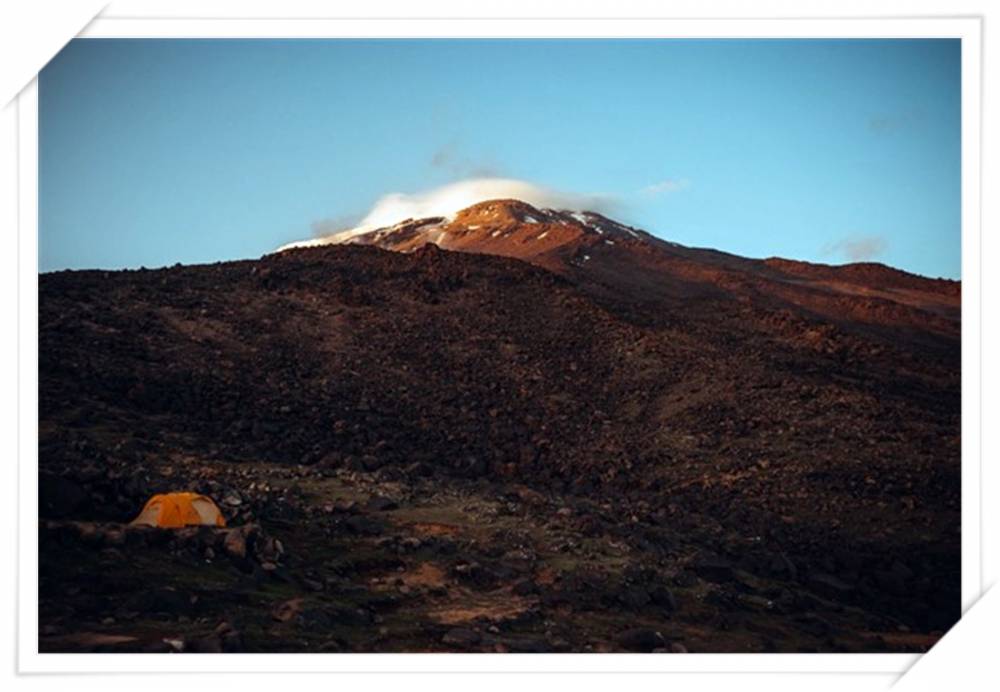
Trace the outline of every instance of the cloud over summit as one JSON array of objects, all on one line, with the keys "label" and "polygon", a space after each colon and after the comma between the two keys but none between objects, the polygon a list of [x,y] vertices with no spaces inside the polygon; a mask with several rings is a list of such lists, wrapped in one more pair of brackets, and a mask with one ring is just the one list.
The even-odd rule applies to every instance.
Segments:
[{"label": "cloud over summit", "polygon": [[518,199],[534,206],[564,209],[601,211],[613,206],[611,199],[597,195],[586,195],[564,192],[525,181],[508,178],[475,178],[449,184],[426,191],[411,194],[403,193],[388,194],[379,199],[361,222],[360,226],[375,228],[391,225],[408,218],[423,218],[437,216],[452,216],[459,211],[482,201],[507,198]]}]

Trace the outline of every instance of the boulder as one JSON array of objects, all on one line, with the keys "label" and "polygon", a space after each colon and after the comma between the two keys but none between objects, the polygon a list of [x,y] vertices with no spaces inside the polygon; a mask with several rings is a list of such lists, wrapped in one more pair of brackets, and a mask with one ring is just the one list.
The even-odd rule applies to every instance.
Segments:
[{"label": "boulder", "polygon": [[654,604],[666,611],[672,612],[677,610],[677,603],[673,592],[667,586],[659,585],[650,590],[650,596]]},{"label": "boulder", "polygon": [[398,503],[390,498],[385,496],[377,495],[373,495],[369,500],[366,507],[371,511],[379,512],[392,510],[398,508]]},{"label": "boulder", "polygon": [[300,598],[294,598],[283,602],[274,607],[271,612],[272,618],[279,622],[288,622],[296,618],[302,612],[304,599]]},{"label": "boulder", "polygon": [[227,531],[223,543],[223,547],[226,553],[234,558],[243,559],[247,558],[248,540],[252,534],[250,525],[231,529]]},{"label": "boulder", "polygon": [[617,639],[619,645],[626,650],[636,652],[652,652],[654,649],[666,647],[667,643],[665,639],[660,632],[651,629],[643,628],[633,628],[620,633]]}]

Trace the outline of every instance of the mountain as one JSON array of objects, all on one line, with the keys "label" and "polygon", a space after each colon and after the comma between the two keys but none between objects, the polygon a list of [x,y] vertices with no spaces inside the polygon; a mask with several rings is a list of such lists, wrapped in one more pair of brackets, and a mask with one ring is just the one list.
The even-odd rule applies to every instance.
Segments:
[{"label": "mountain", "polygon": [[[374,650],[609,651],[679,647],[691,651],[925,651],[960,614],[960,283],[927,279],[871,263],[834,267],[681,247],[594,213],[545,210],[512,200],[493,200],[444,218],[411,220],[245,261],[152,270],[60,272],[39,277],[39,439],[43,650],[79,650],[80,632],[131,638],[125,646],[150,646],[145,633],[184,637],[195,649],[220,640],[218,621],[241,631],[246,650]],[[232,526],[256,526],[284,548],[255,562],[209,530],[153,540],[122,529],[152,493],[183,489],[216,498]],[[150,605],[150,581],[171,592]],[[192,621],[191,597],[206,609]]]},{"label": "mountain", "polygon": [[349,230],[305,245],[334,244],[370,245],[399,252],[412,252],[429,242],[445,250],[514,257],[566,276],[593,293],[642,304],[665,301],[677,306],[697,295],[729,298],[772,309],[788,309],[831,321],[839,325],[868,326],[873,332],[891,326],[953,338],[960,335],[960,282],[928,279],[870,262],[836,267],[772,258],[757,261],[709,249],[683,247],[596,213],[539,209],[518,200],[490,200],[468,207],[449,218],[408,219],[386,228]]}]

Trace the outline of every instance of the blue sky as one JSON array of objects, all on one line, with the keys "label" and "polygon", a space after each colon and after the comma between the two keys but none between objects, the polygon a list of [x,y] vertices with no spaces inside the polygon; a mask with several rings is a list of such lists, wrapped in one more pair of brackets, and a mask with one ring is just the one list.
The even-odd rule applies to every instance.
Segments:
[{"label": "blue sky", "polygon": [[960,43],[956,40],[402,40],[150,40],[74,39],[40,75],[40,270],[152,266],[257,257],[284,243],[359,219],[386,193],[417,193],[469,177],[498,176],[608,200],[615,216],[669,240],[756,257],[778,256],[831,263],[871,259],[929,276],[960,277]]}]

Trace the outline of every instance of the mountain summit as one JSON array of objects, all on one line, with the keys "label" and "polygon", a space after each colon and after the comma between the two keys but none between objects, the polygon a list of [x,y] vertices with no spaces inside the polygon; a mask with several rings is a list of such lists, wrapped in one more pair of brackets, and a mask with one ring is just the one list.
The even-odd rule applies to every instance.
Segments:
[{"label": "mountain summit", "polygon": [[448,217],[439,216],[416,219],[409,218],[389,226],[375,228],[361,227],[346,230],[330,236],[284,245],[279,251],[297,248],[333,244],[373,245],[402,252],[412,251],[426,243],[433,243],[441,248],[518,257],[530,257],[542,254],[558,246],[588,235],[598,239],[602,236],[613,245],[615,239],[638,238],[647,235],[637,229],[621,224],[595,212],[560,210],[536,207],[517,199],[498,199],[480,202],[463,209]]}]

